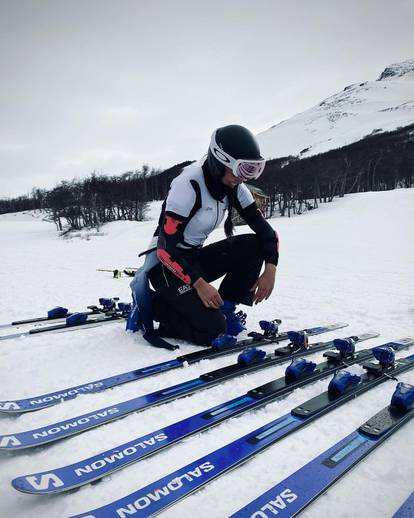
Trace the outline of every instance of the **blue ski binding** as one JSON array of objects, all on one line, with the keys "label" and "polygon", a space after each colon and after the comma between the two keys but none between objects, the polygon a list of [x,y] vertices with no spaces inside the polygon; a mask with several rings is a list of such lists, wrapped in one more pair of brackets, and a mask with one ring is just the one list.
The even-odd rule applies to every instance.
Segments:
[{"label": "blue ski binding", "polygon": [[337,397],[343,395],[349,387],[359,384],[362,378],[347,371],[340,370],[335,373],[328,386],[328,392],[330,396]]},{"label": "blue ski binding", "polygon": [[369,361],[362,363],[362,367],[367,370],[368,373],[378,376],[385,370],[389,369],[394,365],[395,359],[395,354],[392,348],[387,346],[378,346],[373,349],[373,356],[378,362]]},{"label": "blue ski binding", "polygon": [[350,338],[336,339],[334,339],[333,344],[334,342],[334,347],[339,351],[340,355],[344,357],[354,353],[355,351],[355,341],[351,336]]},{"label": "blue ski binding", "polygon": [[118,305],[118,309],[121,313],[121,316],[125,318],[127,318],[128,317],[130,313],[132,308],[132,304],[131,303],[127,303],[119,302]]},{"label": "blue ski binding", "polygon": [[309,341],[307,333],[304,331],[288,331],[287,334],[290,341],[290,345],[293,347],[297,348],[301,348],[305,349],[308,348]]},{"label": "blue ski binding", "polygon": [[72,326],[81,324],[87,321],[88,316],[85,313],[77,312],[66,318],[66,325],[68,326]]},{"label": "blue ski binding", "polygon": [[214,350],[222,350],[228,348],[234,347],[235,346],[237,342],[237,338],[235,336],[228,334],[223,334],[221,335],[220,335],[212,341],[211,346]]},{"label": "blue ski binding", "polygon": [[286,368],[285,374],[285,378],[287,382],[293,382],[305,377],[310,374],[314,371],[316,367],[316,363],[307,360],[303,358],[298,358],[293,360],[292,360],[291,364]]},{"label": "blue ski binding", "polygon": [[54,319],[66,317],[68,310],[67,308],[61,307],[58,306],[51,309],[47,312],[47,315],[48,319]]},{"label": "blue ski binding", "polygon": [[388,367],[394,365],[395,359],[395,354],[394,350],[390,347],[386,346],[378,346],[380,347],[375,347],[373,350],[373,355],[378,361],[381,365],[384,369],[384,367]]},{"label": "blue ski binding", "polygon": [[103,307],[104,311],[108,311],[114,309],[116,304],[113,298],[99,298],[99,304]]},{"label": "blue ski binding", "polygon": [[269,321],[263,320],[259,321],[259,325],[260,327],[263,331],[265,336],[268,337],[272,337],[277,335],[279,330],[279,326],[281,322],[280,320],[276,319],[275,320]]},{"label": "blue ski binding", "polygon": [[410,384],[401,382],[397,384],[396,389],[392,397],[391,402],[391,407],[403,412],[407,412],[413,409],[414,405],[414,386]]},{"label": "blue ski binding", "polygon": [[237,357],[237,363],[244,366],[260,362],[266,357],[266,352],[262,350],[255,347],[248,347]]}]

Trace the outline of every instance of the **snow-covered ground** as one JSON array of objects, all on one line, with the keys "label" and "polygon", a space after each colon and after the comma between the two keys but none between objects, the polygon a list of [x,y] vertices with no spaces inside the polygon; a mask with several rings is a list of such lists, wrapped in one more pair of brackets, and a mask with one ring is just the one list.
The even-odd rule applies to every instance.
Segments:
[{"label": "snow-covered ground", "polygon": [[[349,322],[350,328],[326,335],[322,339],[374,330],[381,332],[380,338],[360,345],[365,348],[414,334],[413,222],[414,218],[414,189],[348,195],[305,215],[289,219],[275,219],[271,222],[280,234],[281,256],[275,292],[268,301],[248,310],[250,329],[260,319],[282,317],[284,330],[341,320]],[[83,512],[126,495],[271,420],[325,389],[328,381],[320,381],[258,411],[250,412],[191,438],[149,459],[131,466],[79,491],[50,497],[24,495],[12,489],[9,481],[18,475],[45,470],[79,460],[137,437],[236,396],[283,374],[284,367],[280,366],[239,378],[198,394],[125,418],[47,447],[0,456],[0,517],[62,517]],[[145,248],[156,222],[117,222],[102,227],[103,235],[69,239],[58,238],[54,225],[31,215],[17,214],[0,216],[0,238],[1,322],[44,314],[48,308],[59,305],[81,310],[101,296],[129,299],[128,278],[114,279],[110,273],[97,272],[96,268],[138,267],[137,253]],[[0,400],[19,398],[64,388],[171,358],[176,354],[147,346],[139,335],[126,335],[120,323],[101,328],[0,342]],[[387,404],[396,384],[391,381],[333,412],[270,448],[253,460],[217,480],[164,513],[166,517],[226,517],[351,431]],[[412,490],[414,483],[413,445],[414,425],[412,421],[309,508],[303,515],[309,517],[334,516],[344,518],[390,516]],[[149,378],[94,395],[86,395],[45,410],[13,418],[0,417],[0,434],[23,431],[81,414],[195,377],[204,372],[233,362],[231,357],[224,357]],[[414,371],[401,376],[401,380],[414,383]],[[223,230],[218,229],[211,240],[222,239]],[[194,346],[182,344],[182,352],[196,350]],[[156,217],[159,204],[150,213]],[[322,359],[322,352],[313,358]]]}]

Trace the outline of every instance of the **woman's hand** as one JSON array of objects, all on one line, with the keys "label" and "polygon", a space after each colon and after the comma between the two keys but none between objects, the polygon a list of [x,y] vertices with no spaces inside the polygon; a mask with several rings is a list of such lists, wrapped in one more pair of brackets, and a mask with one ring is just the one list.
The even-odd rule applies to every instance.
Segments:
[{"label": "woman's hand", "polygon": [[193,283],[193,286],[196,290],[198,295],[206,308],[217,309],[223,305],[223,301],[219,293],[216,288],[210,284],[200,277],[198,280]]},{"label": "woman's hand", "polygon": [[276,266],[270,263],[266,263],[265,268],[263,273],[256,282],[251,289],[251,291],[255,291],[253,302],[256,304],[268,299],[272,292],[274,287],[275,282]]}]

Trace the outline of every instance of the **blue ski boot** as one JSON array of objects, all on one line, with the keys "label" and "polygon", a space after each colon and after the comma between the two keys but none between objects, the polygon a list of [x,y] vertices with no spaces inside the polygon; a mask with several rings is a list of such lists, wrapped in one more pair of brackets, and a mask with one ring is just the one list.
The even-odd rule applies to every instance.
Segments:
[{"label": "blue ski boot", "polygon": [[236,336],[246,329],[245,325],[247,317],[247,314],[242,311],[235,313],[236,306],[235,302],[225,300],[223,305],[220,308],[224,315],[226,319],[227,329],[227,334],[234,336]]}]

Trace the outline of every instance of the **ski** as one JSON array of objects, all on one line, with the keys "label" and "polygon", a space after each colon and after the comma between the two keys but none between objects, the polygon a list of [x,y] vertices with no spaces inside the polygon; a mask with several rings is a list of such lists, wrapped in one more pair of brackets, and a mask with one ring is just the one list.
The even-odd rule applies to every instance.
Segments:
[{"label": "ski", "polygon": [[[276,389],[272,392],[259,387],[231,400],[138,438],[73,464],[52,470],[20,476],[12,481],[13,487],[19,491],[35,494],[46,494],[65,491],[90,483],[136,462],[153,455],[185,438],[208,429],[230,418],[261,407],[293,390],[292,385],[287,384],[285,390]],[[311,416],[320,417],[322,410],[326,413],[395,376],[414,367],[414,356],[383,364],[379,370],[377,362],[363,365],[367,372],[360,376],[353,376],[345,371],[337,371],[328,391],[323,393],[300,406],[300,412],[311,422]],[[384,346],[376,349],[375,355],[384,348]],[[338,369],[344,366],[339,364]]]},{"label": "ski", "polygon": [[[290,354],[288,347],[280,356],[281,349],[277,349],[275,353],[266,356],[264,352],[257,349],[253,350],[264,355],[249,362],[245,361],[245,352],[240,355],[237,363],[203,374],[197,378],[175,385],[104,408],[79,416],[36,429],[9,435],[0,436],[0,450],[11,450],[27,448],[45,444],[80,433],[84,431],[123,417],[131,413],[141,411],[211,387],[228,380],[239,376],[283,363],[334,346],[334,341],[319,343],[304,350]],[[298,387],[327,375],[337,369],[339,364],[345,359],[348,364],[367,359],[372,356],[372,350],[368,349],[356,352],[348,353],[330,351],[326,352],[328,361],[318,365],[314,364],[311,371],[306,367],[302,373],[299,364],[291,368],[291,378],[285,377],[258,388],[257,393],[264,393],[278,390],[283,391],[288,384],[290,389]],[[372,338],[379,335],[368,334],[365,339]],[[252,352],[251,348],[247,353]]]},{"label": "ski", "polygon": [[4,324],[0,324],[0,330],[12,328],[16,329],[29,325],[42,325],[46,323],[59,321],[63,321],[69,316],[73,314],[69,312],[67,308],[60,307],[56,307],[49,311],[57,310],[61,310],[50,316],[43,317],[39,317],[23,320],[19,320],[13,321],[9,323]]},{"label": "ski", "polygon": [[24,337],[33,336],[47,332],[59,332],[72,331],[81,328],[91,328],[110,323],[118,322],[125,319],[118,314],[104,314],[106,315],[103,317],[84,321],[72,324],[58,324],[50,326],[35,327],[27,331],[18,332],[0,336],[0,341]]},{"label": "ski", "polygon": [[414,415],[414,386],[399,382],[389,405],[375,415],[353,432],[269,490],[234,514],[230,518],[241,518],[257,516],[264,517],[272,516],[276,513],[282,517],[290,517],[295,516],[307,507],[351,469],[411,419]]},{"label": "ski", "polygon": [[412,518],[414,515],[414,491],[405,501],[392,517],[393,518]]},{"label": "ski", "polygon": [[[92,516],[96,518],[104,517],[133,515],[139,517],[153,516],[204,486],[209,482],[243,463],[274,443],[345,402],[355,397],[354,391],[358,385],[350,382],[343,389],[343,395],[338,390],[338,379],[334,384],[335,376],[331,382],[335,388],[329,397],[325,393],[325,400],[319,401],[319,406],[315,404],[315,397],[289,413],[210,453],[150,484],[120,499],[86,513],[71,518],[84,518]],[[302,417],[304,405],[312,407],[313,412]],[[310,482],[319,480],[319,474],[315,473],[308,476]],[[410,363],[414,362],[414,354],[407,359]],[[300,416],[296,415],[296,409],[300,409]],[[377,373],[383,368],[379,366]]]},{"label": "ski", "polygon": [[7,413],[19,413],[37,410],[58,404],[64,401],[76,398],[80,394],[94,393],[137,380],[171,370],[206,359],[212,359],[241,351],[247,347],[274,344],[287,340],[290,336],[295,342],[289,349],[289,353],[297,349],[303,350],[302,343],[295,341],[295,337],[304,333],[309,336],[313,336],[347,327],[347,323],[338,323],[310,328],[295,332],[291,331],[279,333],[277,325],[273,325],[269,331],[268,321],[261,321],[260,326],[265,329],[263,333],[254,332],[250,333],[251,338],[241,341],[223,348],[211,347],[179,356],[171,360],[94,381],[38,396],[17,400],[0,401],[0,412]]},{"label": "ski", "polygon": [[[84,313],[74,313],[67,316],[64,323],[59,323],[54,325],[34,327],[26,331],[18,332],[0,336],[0,341],[13,339],[22,337],[35,336],[42,333],[53,332],[63,332],[96,327],[107,324],[123,321],[127,318],[130,307],[130,304],[119,303],[117,308],[103,312],[94,312],[91,316],[88,312]],[[97,317],[90,319],[89,316]]]},{"label": "ski", "polygon": [[[58,322],[65,322],[66,318],[72,316],[73,314],[72,312],[68,312],[65,316],[59,317],[40,317],[37,319],[31,319],[11,322],[10,324],[0,324],[0,330],[11,329],[17,329],[26,328],[30,325],[34,328],[48,325],[51,321],[54,324]],[[98,311],[85,311],[84,314],[89,315],[95,315],[101,313]],[[10,335],[9,338],[13,338],[13,335]]]},{"label": "ski", "polygon": [[[47,316],[41,317],[36,317],[28,319],[12,321],[11,323],[4,324],[0,324],[0,329],[13,328],[17,328],[31,324],[36,325],[42,325],[49,322],[64,321],[68,317],[74,314],[74,312],[69,312],[67,308],[59,306],[51,309],[47,312]],[[116,303],[119,299],[118,296],[110,299],[106,298],[99,298],[99,304],[101,307],[94,305],[87,306],[88,311],[83,313],[87,315],[94,315],[104,313],[114,309]]]}]

